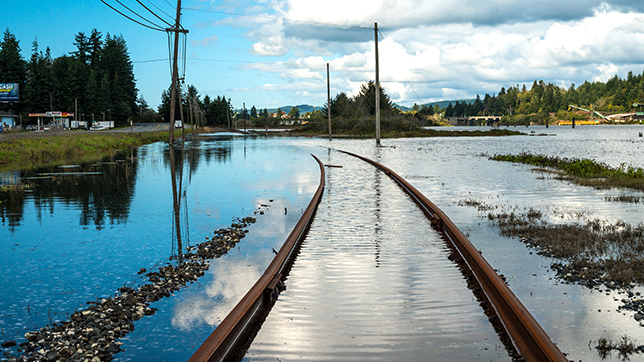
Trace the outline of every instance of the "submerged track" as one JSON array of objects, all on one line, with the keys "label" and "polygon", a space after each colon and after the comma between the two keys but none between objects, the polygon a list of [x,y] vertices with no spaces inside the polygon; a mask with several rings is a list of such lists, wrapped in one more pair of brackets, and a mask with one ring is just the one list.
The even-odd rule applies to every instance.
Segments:
[{"label": "submerged track", "polygon": [[311,224],[325,187],[325,174],[324,165],[316,156],[312,155],[320,166],[320,182],[317,190],[307,208],[279,251],[264,273],[242,299],[215,330],[197,350],[189,360],[189,362],[236,360],[243,358],[243,352],[250,342],[283,288],[283,283],[293,263],[307,231]]},{"label": "submerged track", "polygon": [[[473,285],[475,294],[480,298],[491,322],[508,342],[507,347],[515,361],[567,361],[567,359],[501,278],[449,218],[420,192],[405,180],[390,169],[370,159],[345,151],[340,151],[371,164],[389,176],[416,203],[431,222],[432,227],[440,233],[454,251],[457,260]],[[303,215],[266,271],[238,304],[193,355],[189,362],[216,361],[240,359],[283,288],[283,282],[291,267],[314,216],[324,190],[325,178],[324,164],[314,156],[321,169],[320,186]]]},{"label": "submerged track", "polygon": [[397,183],[412,199],[422,210],[431,222],[433,227],[445,238],[460,256],[459,262],[465,266],[467,272],[475,286],[478,296],[484,300],[486,310],[493,315],[490,318],[493,323],[502,329],[502,333],[509,337],[515,360],[536,361],[569,361],[553,342],[534,318],[480,253],[470,242],[467,238],[445,214],[419,191],[404,179],[390,169],[374,161],[359,155],[344,151],[339,151],[358,158],[377,167]]}]

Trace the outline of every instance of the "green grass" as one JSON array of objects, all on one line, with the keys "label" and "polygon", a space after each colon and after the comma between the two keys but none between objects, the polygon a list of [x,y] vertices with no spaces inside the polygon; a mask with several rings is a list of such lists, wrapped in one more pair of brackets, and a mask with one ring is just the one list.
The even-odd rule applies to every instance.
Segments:
[{"label": "green grass", "polygon": [[605,164],[589,159],[572,159],[522,153],[518,155],[495,155],[489,158],[498,161],[503,161],[527,164],[535,166],[556,169],[564,172],[567,180],[586,186],[590,186],[599,188],[622,187],[630,188],[640,190],[644,190],[644,169],[637,167],[627,166],[623,163],[619,168],[614,168]]},{"label": "green grass", "polygon": [[146,144],[168,140],[168,132],[147,132],[133,134],[127,133],[77,134],[61,135],[11,140],[0,142],[0,171],[12,170],[72,163],[79,163],[99,160],[111,154],[137,147]]}]

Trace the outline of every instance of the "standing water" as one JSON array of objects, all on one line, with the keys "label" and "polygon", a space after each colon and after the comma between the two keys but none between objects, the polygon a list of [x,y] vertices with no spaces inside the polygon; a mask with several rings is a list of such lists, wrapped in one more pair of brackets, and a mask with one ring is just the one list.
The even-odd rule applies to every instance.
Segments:
[{"label": "standing water", "polygon": [[[485,213],[459,201],[473,199],[499,209],[538,209],[552,223],[584,222],[590,219],[625,222],[635,226],[644,220],[643,205],[608,202],[605,197],[624,195],[643,196],[640,192],[618,189],[600,190],[574,185],[534,171],[529,166],[493,161],[481,155],[531,153],[562,157],[591,158],[617,167],[622,164],[644,167],[641,155],[643,143],[638,126],[579,127],[573,129],[557,127],[524,129],[548,136],[385,139],[381,148],[375,148],[373,140],[275,139],[213,136],[176,147],[172,158],[166,144],[145,145],[133,153],[99,163],[5,174],[3,180],[21,178],[32,186],[25,194],[7,196],[0,205],[2,252],[0,267],[4,282],[0,296],[0,341],[24,341],[24,333],[67,319],[73,312],[88,307],[85,303],[112,296],[122,287],[145,283],[139,269],[153,270],[176,261],[176,257],[240,217],[255,216],[258,222],[248,227],[249,234],[227,254],[210,262],[210,268],[200,280],[151,305],[158,311],[135,322],[135,330],[121,340],[123,350],[114,356],[117,360],[150,361],[187,360],[261,274],[279,248],[317,188],[319,170],[310,153],[344,168],[327,169],[327,188],[311,231],[286,283],[287,288],[274,307],[247,359],[352,359],[407,356],[411,359],[452,360],[451,354],[465,360],[507,360],[507,355],[454,264],[447,260],[449,251],[410,201],[388,178],[369,166],[334,151],[329,154],[326,147],[347,150],[379,161],[408,180],[446,213],[482,253],[557,344],[573,360],[598,360],[593,342],[600,338],[616,340],[624,334],[644,345],[644,335],[632,312],[616,310],[622,297],[617,291],[599,291],[558,281],[549,266],[553,260],[538,255],[516,239],[503,237]],[[171,158],[175,163],[176,197],[172,187]],[[3,349],[5,355],[15,353],[16,347]],[[644,360],[641,354],[631,356],[631,360]]]}]

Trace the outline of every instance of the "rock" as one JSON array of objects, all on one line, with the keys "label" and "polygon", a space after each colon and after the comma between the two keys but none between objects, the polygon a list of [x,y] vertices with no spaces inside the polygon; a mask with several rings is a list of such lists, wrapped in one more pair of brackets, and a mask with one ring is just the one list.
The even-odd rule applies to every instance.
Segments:
[{"label": "rock", "polygon": [[3,343],[0,345],[4,348],[8,348],[13,347],[17,345],[17,342],[15,340],[11,340]]}]

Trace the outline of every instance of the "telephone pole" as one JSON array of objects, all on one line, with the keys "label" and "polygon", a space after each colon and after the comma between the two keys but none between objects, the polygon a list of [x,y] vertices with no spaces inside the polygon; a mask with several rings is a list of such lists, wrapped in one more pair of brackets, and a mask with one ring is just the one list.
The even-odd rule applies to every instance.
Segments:
[{"label": "telephone pole", "polygon": [[376,135],[376,144],[380,146],[380,93],[379,70],[379,66],[378,43],[378,26],[376,21],[374,28],[375,34],[375,97],[375,101]]},{"label": "telephone pole", "polygon": [[172,144],[174,140],[174,133],[175,111],[176,105],[175,100],[177,96],[178,78],[178,59],[179,37],[179,33],[188,33],[188,31],[181,28],[180,19],[181,21],[181,0],[177,0],[177,5],[176,20],[174,28],[167,28],[166,32],[174,32],[174,41],[173,64],[172,77],[171,94],[170,109],[169,132],[169,144]]},{"label": "telephone pole", "polygon": [[330,86],[329,67],[329,63],[327,63],[327,108],[328,118],[329,138],[330,142],[332,139],[331,118],[331,113],[330,92]]}]

